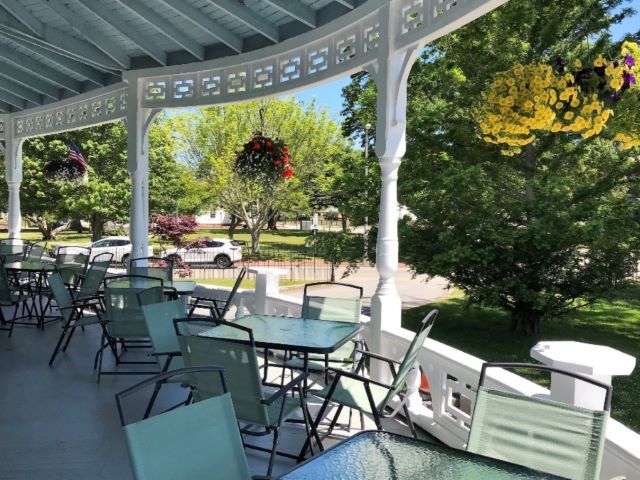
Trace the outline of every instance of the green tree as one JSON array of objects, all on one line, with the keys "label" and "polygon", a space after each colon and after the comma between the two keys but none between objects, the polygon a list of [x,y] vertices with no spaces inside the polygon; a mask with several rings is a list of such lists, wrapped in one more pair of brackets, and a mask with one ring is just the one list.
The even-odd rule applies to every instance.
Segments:
[{"label": "green tree", "polygon": [[[600,53],[613,56],[620,48],[610,42],[607,29],[630,12],[621,8],[622,0],[569,0],[564,2],[512,0],[499,9],[430,45],[413,68],[408,85],[409,96],[406,157],[400,170],[399,199],[419,218],[401,227],[401,255],[416,272],[443,276],[465,291],[469,300],[499,306],[511,312],[512,328],[529,333],[538,332],[542,318],[550,318],[604,296],[635,270],[634,256],[638,246],[638,206],[635,195],[638,166],[628,153],[621,153],[605,133],[599,138],[583,139],[552,134],[542,135],[520,155],[504,158],[497,147],[484,143],[470,113],[482,101],[481,94],[497,72],[508,70],[518,63],[554,63],[558,56],[568,60],[587,57],[593,60]],[[356,133],[364,122],[371,122],[373,82],[361,74],[348,86],[345,111],[352,119],[345,123],[347,135]]]},{"label": "green tree", "polygon": [[[326,174],[337,152],[342,151],[344,141],[336,124],[329,120],[326,111],[317,112],[313,103],[306,106],[297,103],[294,98],[264,100],[236,105],[208,108],[195,113],[186,114],[176,121],[185,161],[190,165],[198,180],[208,180],[212,194],[211,202],[222,207],[248,225],[252,236],[252,253],[258,253],[260,232],[278,212],[296,213],[309,211],[312,205],[312,198],[321,196],[319,192],[327,188],[329,181]],[[240,176],[233,171],[234,160],[244,144],[252,138],[255,132],[260,132],[269,137],[282,139],[289,148],[289,157],[295,169],[295,175],[286,182],[281,182],[273,188],[246,176]]]},{"label": "green tree", "polygon": [[331,270],[331,282],[335,282],[335,271],[342,263],[346,263],[347,266],[341,278],[344,278],[357,271],[360,263],[364,255],[364,244],[362,236],[354,234],[342,232],[324,232],[308,237],[306,244],[310,247],[313,247],[315,254],[330,264]]}]

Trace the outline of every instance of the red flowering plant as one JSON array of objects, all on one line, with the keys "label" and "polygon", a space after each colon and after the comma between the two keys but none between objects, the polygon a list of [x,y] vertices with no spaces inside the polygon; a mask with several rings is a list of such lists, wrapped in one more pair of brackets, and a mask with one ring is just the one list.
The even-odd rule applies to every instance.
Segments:
[{"label": "red flowering plant", "polygon": [[289,157],[289,150],[282,140],[277,138],[273,139],[265,136],[260,132],[256,132],[251,140],[244,145],[242,150],[236,156],[234,167],[235,171],[239,174],[255,180],[261,180],[269,182],[273,182],[282,178],[287,179],[292,177],[294,173],[294,169]]}]

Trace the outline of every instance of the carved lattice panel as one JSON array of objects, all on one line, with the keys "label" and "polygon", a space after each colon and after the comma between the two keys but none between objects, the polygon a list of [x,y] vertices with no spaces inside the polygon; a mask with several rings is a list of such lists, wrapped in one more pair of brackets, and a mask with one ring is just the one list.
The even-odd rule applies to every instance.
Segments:
[{"label": "carved lattice panel", "polygon": [[168,83],[166,79],[161,79],[157,80],[145,81],[144,92],[144,99],[149,102],[159,101],[163,101],[167,99],[167,85]]},{"label": "carved lattice panel", "polygon": [[247,91],[247,71],[244,69],[227,72],[226,79],[226,87],[227,93],[231,94],[242,93]]},{"label": "carved lattice panel", "polygon": [[101,100],[97,100],[91,103],[91,117],[93,118],[97,118],[102,116],[103,112],[103,107],[102,102]]},{"label": "carved lattice panel", "polygon": [[279,80],[281,84],[300,79],[303,73],[302,63],[304,58],[303,55],[293,55],[280,59],[279,66]]},{"label": "carved lattice panel", "polygon": [[79,106],[79,117],[80,121],[84,121],[88,119],[89,117],[89,105],[85,103]]},{"label": "carved lattice panel", "polygon": [[424,22],[424,5],[423,0],[411,0],[407,5],[403,7],[401,12],[402,22],[402,26],[401,30],[404,35],[409,32],[421,28]]},{"label": "carved lattice panel", "polygon": [[200,88],[200,97],[206,97],[217,96],[221,94],[222,88],[222,77],[220,73],[216,72],[205,72],[200,75],[200,80],[199,84]]},{"label": "carved lattice panel", "polygon": [[5,125],[4,120],[0,120],[0,139],[4,139],[5,133]]},{"label": "carved lattice panel", "polygon": [[254,67],[252,76],[253,78],[253,85],[252,85],[254,89],[263,89],[274,85],[274,73],[275,67],[273,64],[269,63],[267,64]]},{"label": "carved lattice panel", "polygon": [[172,100],[179,101],[185,99],[193,98],[195,95],[195,86],[196,78],[192,77],[174,78],[172,82]]},{"label": "carved lattice panel", "polygon": [[447,400],[444,407],[444,413],[452,419],[460,428],[469,429],[471,422],[471,412],[475,399],[476,394],[468,384],[448,374],[445,384],[446,394]]},{"label": "carved lattice panel", "polygon": [[432,13],[432,18],[440,20],[440,17],[444,17],[454,11],[460,0],[432,0],[433,4]]},{"label": "carved lattice panel", "polygon": [[336,64],[340,64],[349,60],[356,56],[357,52],[357,35],[353,33],[341,39],[336,42]]},{"label": "carved lattice panel", "polygon": [[377,50],[379,46],[380,36],[380,25],[377,21],[375,24],[368,26],[364,28],[363,51],[364,53],[368,53],[372,51]]},{"label": "carved lattice panel", "polygon": [[307,54],[308,61],[307,64],[307,73],[311,75],[327,70],[329,67],[329,55],[330,51],[328,46],[312,49]]}]

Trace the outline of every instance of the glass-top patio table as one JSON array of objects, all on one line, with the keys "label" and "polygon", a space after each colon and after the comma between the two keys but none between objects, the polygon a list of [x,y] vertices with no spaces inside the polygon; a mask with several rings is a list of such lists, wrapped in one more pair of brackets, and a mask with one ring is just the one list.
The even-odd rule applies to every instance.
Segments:
[{"label": "glass-top patio table", "polygon": [[[174,289],[179,296],[192,294],[194,291],[196,286],[196,282],[183,280],[173,281],[163,280],[163,287],[166,289]],[[127,288],[131,287],[138,288],[150,288],[155,286],[158,284],[154,281],[143,279],[134,279],[130,280],[117,280],[108,283],[109,288]]]},{"label": "glass-top patio table", "polygon": [[444,446],[437,445],[396,434],[378,431],[364,431],[310,459],[282,477],[283,480],[294,480],[328,478],[380,480],[408,480],[415,479],[428,480],[513,480],[560,479],[560,477],[532,470],[525,467],[481,456]]},{"label": "glass-top patio table", "polygon": [[[291,350],[301,352],[305,354],[312,353],[331,353],[355,336],[363,327],[358,323],[354,323],[334,321],[263,315],[249,315],[235,321],[234,323],[252,329],[255,343],[257,347],[277,350]],[[237,329],[222,325],[199,333],[198,336],[247,340],[247,334]]]}]

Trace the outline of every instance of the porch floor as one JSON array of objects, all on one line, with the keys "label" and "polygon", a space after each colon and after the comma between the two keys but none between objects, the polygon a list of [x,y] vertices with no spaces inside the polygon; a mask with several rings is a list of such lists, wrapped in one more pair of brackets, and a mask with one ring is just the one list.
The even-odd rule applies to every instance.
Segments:
[{"label": "porch floor", "polygon": [[[91,478],[95,480],[132,479],[124,436],[121,428],[114,397],[116,393],[146,377],[137,375],[103,376],[100,384],[96,384],[96,375],[93,369],[93,357],[99,343],[99,329],[95,326],[75,335],[66,353],[59,354],[52,368],[46,364],[61,330],[58,323],[52,323],[43,331],[30,327],[16,325],[11,339],[7,338],[7,332],[0,333],[0,480],[61,480]],[[282,431],[280,446],[281,451],[297,453],[305,438],[303,425],[289,424]],[[253,474],[265,475],[269,455],[260,452],[245,450]],[[351,431],[336,428],[332,436],[323,441],[325,448],[359,431],[360,423],[358,413],[354,412]],[[157,405],[159,409],[184,398],[184,391],[162,389]],[[282,457],[277,457],[273,473],[275,478],[295,467],[295,461]],[[409,435],[409,428],[397,419],[384,419],[384,429]],[[314,418],[320,404],[318,398],[310,397],[310,409]],[[271,436],[248,439],[264,446],[270,446]],[[111,353],[106,353],[105,368],[113,365]],[[365,416],[365,429],[375,428],[372,420]],[[348,422],[346,408],[341,421]]]}]

